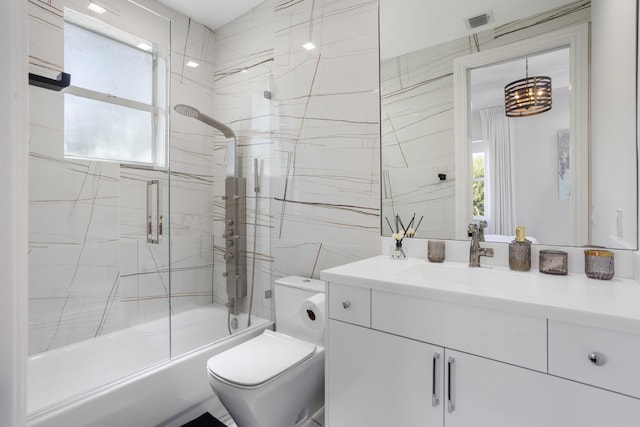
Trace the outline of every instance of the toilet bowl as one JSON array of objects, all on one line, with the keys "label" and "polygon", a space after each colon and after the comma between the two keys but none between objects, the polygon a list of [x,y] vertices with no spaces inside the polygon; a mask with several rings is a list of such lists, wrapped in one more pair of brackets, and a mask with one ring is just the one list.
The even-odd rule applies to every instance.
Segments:
[{"label": "toilet bowl", "polygon": [[323,302],[325,285],[323,281],[292,276],[275,281],[276,332],[267,330],[261,335],[210,358],[207,363],[209,383],[231,416],[239,427],[299,427],[324,406],[324,311]]}]

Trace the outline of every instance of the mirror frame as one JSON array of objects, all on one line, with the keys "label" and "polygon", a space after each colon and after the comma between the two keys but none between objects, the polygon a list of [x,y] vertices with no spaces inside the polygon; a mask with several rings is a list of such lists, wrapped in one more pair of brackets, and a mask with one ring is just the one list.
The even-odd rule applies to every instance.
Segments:
[{"label": "mirror frame", "polygon": [[467,225],[473,222],[472,183],[471,129],[469,125],[470,111],[470,101],[469,84],[471,69],[525,57],[564,47],[570,47],[570,71],[571,93],[570,97],[571,173],[571,194],[570,215],[573,226],[570,232],[570,241],[567,246],[581,246],[590,242],[589,221],[589,149],[590,145],[589,122],[589,27],[586,23],[538,36],[454,59],[454,112],[456,181],[455,186],[455,240],[467,240]]}]

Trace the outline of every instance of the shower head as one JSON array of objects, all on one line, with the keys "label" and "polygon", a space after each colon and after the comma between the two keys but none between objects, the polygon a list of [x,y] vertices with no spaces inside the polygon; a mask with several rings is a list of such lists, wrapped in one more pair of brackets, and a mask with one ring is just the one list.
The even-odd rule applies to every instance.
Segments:
[{"label": "shower head", "polygon": [[178,104],[174,106],[174,110],[180,114],[192,118],[194,118],[218,130],[223,133],[226,138],[232,138],[235,142],[236,136],[232,129],[226,125],[202,113],[197,109],[189,105],[183,104]]},{"label": "shower head", "polygon": [[174,106],[174,110],[178,113],[185,116],[196,119],[214,128],[223,133],[227,140],[227,176],[232,177],[239,177],[239,167],[236,154],[237,148],[236,136],[232,129],[228,126],[202,113],[197,109],[191,106],[184,104],[178,104]]},{"label": "shower head", "polygon": [[197,118],[200,116],[200,112],[195,108],[191,106],[183,104],[178,104],[174,106],[174,110],[180,114],[189,117],[193,118]]}]

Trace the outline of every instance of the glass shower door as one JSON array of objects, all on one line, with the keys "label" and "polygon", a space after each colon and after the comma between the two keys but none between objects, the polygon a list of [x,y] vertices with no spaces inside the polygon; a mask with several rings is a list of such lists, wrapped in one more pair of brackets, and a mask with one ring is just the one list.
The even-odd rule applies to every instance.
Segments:
[{"label": "glass shower door", "polygon": [[[120,17],[90,18],[87,11],[64,8],[64,17],[30,4],[30,73],[51,74],[47,66],[63,69],[71,75],[71,85],[62,93],[40,87],[30,86],[29,207],[29,325],[28,410],[30,416],[77,398],[131,374],[169,360],[169,239],[163,224],[169,210],[166,115],[170,22],[132,3],[115,1],[120,5]],[[121,84],[132,75],[149,87],[145,90]],[[136,41],[152,39],[150,50],[141,48]],[[144,22],[148,31],[144,34],[130,22]],[[145,148],[128,143],[128,139],[147,143]],[[44,45],[51,58],[38,56]],[[128,67],[118,67],[117,62],[126,63]]]}]

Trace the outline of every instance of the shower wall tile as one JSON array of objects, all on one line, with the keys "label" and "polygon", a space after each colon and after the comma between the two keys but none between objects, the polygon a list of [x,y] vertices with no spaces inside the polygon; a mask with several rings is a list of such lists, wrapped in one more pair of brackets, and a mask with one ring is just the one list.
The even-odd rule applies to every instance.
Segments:
[{"label": "shower wall tile", "polygon": [[29,33],[29,71],[36,74],[51,78],[55,78],[64,69],[63,34],[63,14],[64,0],[28,0],[27,6]]},{"label": "shower wall tile", "polygon": [[169,312],[168,283],[168,273],[147,272],[149,273],[138,273],[134,275],[121,277],[121,289],[122,295],[120,299],[122,318],[120,328],[128,327],[151,321],[159,318],[163,318],[167,316]]},{"label": "shower wall tile", "polygon": [[[377,84],[377,9],[375,1],[304,1],[292,5],[282,1],[269,0],[214,33],[202,25],[177,13],[172,15],[171,104],[186,103],[232,127],[237,134],[242,176],[246,177],[247,281],[255,277],[253,314],[269,318],[273,301],[264,297],[274,278],[290,274],[316,275],[324,268],[378,253],[379,155]],[[61,221],[72,203],[76,226],[64,225],[55,232],[35,228],[31,255],[34,277],[63,279],[43,281],[41,293],[33,293],[33,335],[39,349],[78,338],[146,321],[167,314],[169,286],[169,266],[175,271],[170,283],[177,295],[174,308],[179,311],[195,305],[227,301],[223,259],[224,205],[224,183],[227,143],[219,132],[193,119],[171,114],[171,177],[168,183],[165,170],[152,171],[104,163],[71,161],[62,157],[61,98],[46,92],[31,107],[57,104],[58,117],[38,113],[41,123],[32,123],[32,161],[46,164],[35,168],[32,206],[47,205],[47,209],[32,208],[34,218]],[[168,189],[171,185],[171,267],[168,263],[169,248],[167,239],[156,245],[146,243],[146,182],[150,179],[161,179],[165,201],[164,215],[168,218]],[[61,260],[86,259],[98,269],[90,273],[81,262],[77,275],[87,282],[81,291],[66,287],[75,269],[75,263],[46,264],[52,243]],[[90,215],[95,241],[76,243],[87,231],[78,225]],[[310,53],[299,48],[311,34],[319,49]],[[254,192],[254,158],[258,160],[260,192]],[[188,59],[201,63],[196,70],[185,66]],[[48,162],[56,167],[55,178],[47,174]],[[51,190],[52,182],[61,187],[59,194]],[[86,323],[73,325],[74,319],[83,319]]]},{"label": "shower wall tile", "polygon": [[[30,354],[36,353],[103,334],[130,324],[130,319],[152,318],[159,312],[166,316],[168,303],[164,289],[168,287],[168,258],[168,240],[160,243],[164,248],[149,248],[146,243],[146,180],[161,179],[165,198],[164,218],[168,218],[167,172],[121,167],[117,163],[76,160],[63,157],[64,135],[63,127],[64,95],[39,88],[30,87],[30,104],[29,231],[30,247]],[[52,77],[63,68],[63,6],[69,4],[84,10],[86,5],[73,2],[29,0],[30,71]],[[141,29],[154,40],[164,32],[168,41],[168,23],[146,13],[148,18],[140,17],[140,9],[124,11],[132,7],[130,1],[106,0],[112,12],[107,19],[118,20],[117,25],[136,33]],[[126,272],[125,285],[135,282],[138,313],[133,313],[119,304],[129,297],[129,288],[121,286],[121,269]],[[162,295],[165,309],[146,308],[143,301]],[[196,162],[190,162],[192,172],[197,170]],[[122,256],[122,248],[133,257]]]},{"label": "shower wall tile", "polygon": [[[39,245],[35,248],[33,241],[30,256],[30,311],[29,327],[30,354],[37,353],[90,338],[112,331],[119,326],[112,321],[119,317],[119,277],[117,257],[117,240],[107,243],[103,242],[87,243],[83,245]],[[76,264],[69,263],[76,259]]]},{"label": "shower wall tile", "polygon": [[67,159],[63,155],[62,104],[64,96],[39,88],[31,88],[29,193],[29,274],[30,319],[29,350],[31,354],[90,338],[117,328],[113,320],[119,318],[118,255],[119,222],[118,166],[114,164]]},{"label": "shower wall tile", "polygon": [[[317,277],[323,268],[370,256],[378,253],[379,219],[379,146],[377,3],[373,1],[352,0],[351,1],[328,1],[276,2],[276,26],[274,81],[274,100],[278,103],[273,114],[274,143],[271,180],[273,225],[272,252],[274,258],[273,277],[295,274]],[[310,40],[318,47],[310,52],[301,47]]]},{"label": "shower wall tile", "polygon": [[[246,272],[247,292],[249,297],[253,285],[253,296],[252,315],[271,318],[271,301],[265,299],[264,291],[271,288],[270,265],[270,241],[271,237],[269,175],[272,144],[271,135],[271,118],[272,102],[269,98],[273,65],[274,21],[274,1],[268,0],[216,31],[215,79],[215,90],[211,106],[211,115],[231,127],[237,136],[239,173],[245,180],[243,184],[246,195],[246,208],[243,222],[245,226],[247,268]],[[218,180],[213,185],[214,231],[215,250],[214,265],[214,303],[227,303],[226,278],[221,274],[225,271],[224,250],[224,239],[216,238],[226,233],[223,195],[225,191],[224,181]],[[222,137],[217,144],[223,149],[215,151],[214,173],[216,177],[225,176],[227,147]],[[255,166],[256,158],[258,162],[258,193],[256,193]],[[250,306],[247,297],[241,308],[246,312]],[[256,246],[254,268],[254,241]]]},{"label": "shower wall tile", "polygon": [[[213,297],[213,249],[214,187],[216,179],[221,179],[224,175],[214,177],[216,164],[219,156],[218,151],[224,150],[224,140],[215,130],[199,121],[176,113],[172,107],[178,104],[186,104],[195,108],[204,114],[211,115],[210,107],[214,93],[214,57],[216,50],[214,33],[205,26],[189,18],[177,14],[173,19],[172,31],[171,116],[171,175],[170,180],[171,202],[170,223],[171,245],[171,312],[174,314],[199,305],[211,304]],[[200,64],[196,69],[185,65],[190,60]]]}]

